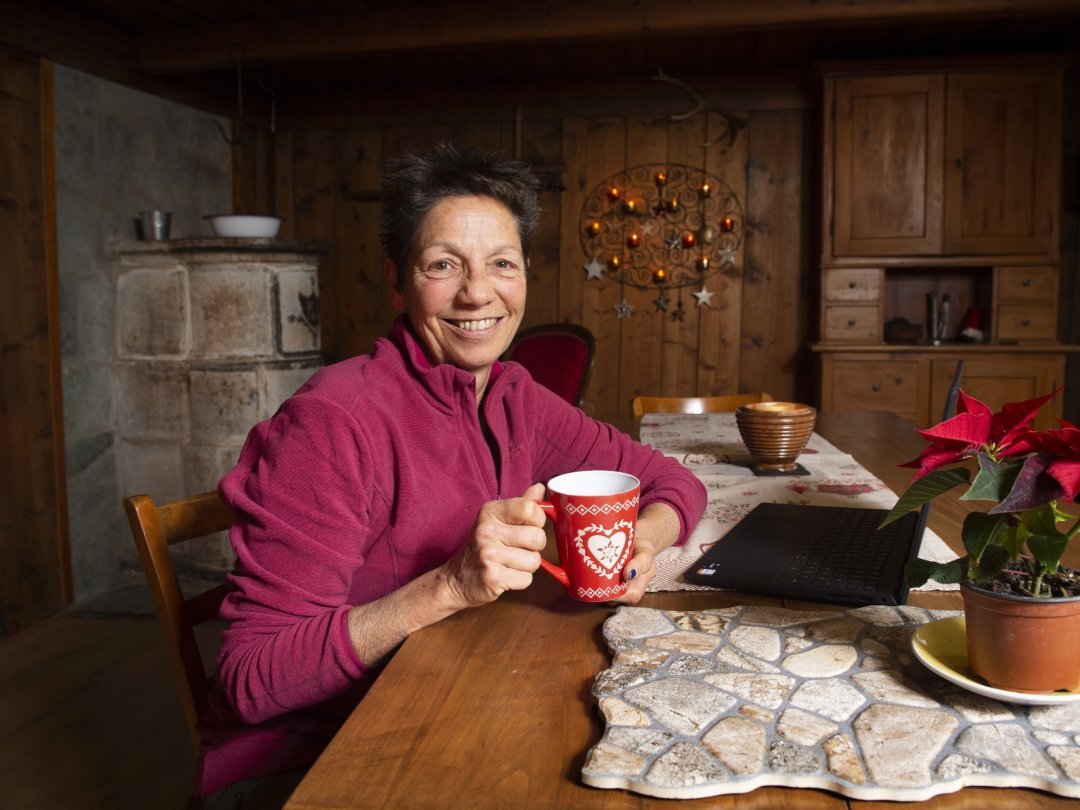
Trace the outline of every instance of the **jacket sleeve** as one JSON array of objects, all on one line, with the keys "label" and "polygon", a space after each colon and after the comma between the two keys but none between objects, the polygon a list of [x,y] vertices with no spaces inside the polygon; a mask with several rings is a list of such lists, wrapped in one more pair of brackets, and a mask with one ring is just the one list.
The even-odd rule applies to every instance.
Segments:
[{"label": "jacket sleeve", "polygon": [[274,418],[253,428],[235,468],[223,478],[218,488],[225,502],[238,514],[230,535],[238,559],[220,616],[229,622],[218,658],[218,680],[230,704],[243,722],[256,723],[339,696],[357,685],[366,672],[348,637],[347,618],[351,576],[363,564],[371,488],[370,473],[364,466],[359,432],[352,417],[338,407],[314,398],[299,397],[288,401]]},{"label": "jacket sleeve", "polygon": [[535,395],[537,414],[536,481],[546,481],[558,474],[581,469],[610,469],[630,473],[641,481],[640,509],[658,501],[670,505],[680,517],[681,529],[676,545],[684,544],[704,512],[707,501],[707,493],[702,482],[680,463],[652,448],[639,443],[609,424],[593,419],[537,384]]}]

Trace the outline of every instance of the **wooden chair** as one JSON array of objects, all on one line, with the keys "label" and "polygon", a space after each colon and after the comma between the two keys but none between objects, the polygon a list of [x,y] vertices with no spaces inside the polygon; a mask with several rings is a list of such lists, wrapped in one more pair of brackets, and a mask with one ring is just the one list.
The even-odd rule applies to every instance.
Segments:
[{"label": "wooden chair", "polygon": [[553,391],[572,404],[583,408],[585,392],[594,366],[595,338],[586,327],[570,323],[552,323],[530,327],[519,332],[502,358],[516,362],[524,366],[538,383]]},{"label": "wooden chair", "polygon": [[733,412],[743,405],[751,403],[769,401],[773,398],[767,393],[745,393],[732,395],[697,397],[637,396],[632,401],[634,420],[639,422],[645,413],[678,413],[695,414],[721,412]]},{"label": "wooden chair", "polygon": [[202,661],[194,631],[195,626],[217,618],[220,606],[227,592],[227,585],[221,584],[186,600],[182,593],[168,546],[229,529],[234,519],[232,511],[223,503],[216,492],[212,491],[157,506],[148,495],[137,495],[126,498],[124,504],[133,537],[138,550],[169,653],[196,760],[200,754],[200,737],[196,724],[207,710],[210,681]]}]

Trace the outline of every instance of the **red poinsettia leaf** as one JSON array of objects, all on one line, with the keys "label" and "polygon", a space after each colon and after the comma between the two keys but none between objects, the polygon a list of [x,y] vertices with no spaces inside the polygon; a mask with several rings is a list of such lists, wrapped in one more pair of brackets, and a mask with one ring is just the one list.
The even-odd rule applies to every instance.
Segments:
[{"label": "red poinsettia leaf", "polygon": [[1048,475],[1057,481],[1069,499],[1075,499],[1080,489],[1080,459],[1056,459],[1049,464],[1046,471]]},{"label": "red poinsettia leaf", "polygon": [[925,449],[916,459],[900,465],[901,467],[914,468],[918,470],[912,480],[917,479],[944,466],[964,459],[967,455],[966,446],[959,449],[938,442]]},{"label": "red poinsettia leaf", "polygon": [[1046,432],[1060,442],[1060,448],[1059,452],[1063,455],[1076,457],[1080,458],[1080,428],[1063,419],[1059,419],[1060,428]]},{"label": "red poinsettia leaf", "polygon": [[989,438],[999,447],[1006,447],[1022,433],[1032,421],[1040,408],[1057,394],[1062,388],[1060,388],[1049,394],[1020,402],[1005,404],[1000,411],[993,415],[989,432]]},{"label": "red poinsettia leaf", "polygon": [[980,447],[988,441],[991,421],[991,417],[988,407],[984,413],[967,412],[961,413],[930,428],[917,431],[932,442],[948,444],[954,447],[958,446],[974,448]]},{"label": "red poinsettia leaf", "polygon": [[1039,452],[1028,456],[1025,460],[1009,494],[998,504],[989,510],[987,514],[1002,514],[1012,512],[1021,512],[1032,509],[1055,500],[1065,494],[1062,485],[1050,475],[1045,474],[1049,466],[1055,459],[1051,454]]},{"label": "red poinsettia leaf", "polygon": [[1013,439],[1008,446],[996,453],[1000,458],[1025,455],[1032,452],[1048,452],[1058,455],[1069,455],[1068,447],[1054,431],[1038,431],[1025,427],[1015,433]]}]

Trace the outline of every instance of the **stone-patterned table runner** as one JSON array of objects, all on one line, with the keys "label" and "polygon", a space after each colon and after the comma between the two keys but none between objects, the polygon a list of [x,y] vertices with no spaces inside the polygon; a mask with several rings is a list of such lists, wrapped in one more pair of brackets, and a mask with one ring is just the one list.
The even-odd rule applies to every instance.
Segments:
[{"label": "stone-patterned table runner", "polygon": [[[822,505],[844,505],[890,509],[898,497],[889,488],[848,454],[842,452],[815,433],[798,459],[808,475],[758,477],[750,470],[751,457],[740,439],[732,412],[700,415],[668,414],[645,414],[640,427],[641,440],[679,461],[693,471],[705,484],[709,498],[705,514],[684,546],[669,548],[657,556],[657,574],[649,586],[649,591],[710,590],[684,581],[683,572],[709,547],[721,538],[757,504],[765,501]],[[934,532],[928,530],[924,536],[919,556],[940,561],[957,557]],[[919,590],[948,590],[957,586],[930,582]]]},{"label": "stone-patterned table runner", "polygon": [[829,789],[856,799],[916,801],[969,786],[1031,787],[1080,798],[1080,704],[1035,707],[1006,704],[962,690],[921,666],[910,651],[910,637],[920,623],[956,614],[909,607],[872,606],[845,611],[805,612],[765,606],[740,606],[692,613],[623,607],[603,625],[614,664],[598,676],[592,689],[607,723],[602,740],[590,750],[582,775],[586,784],[668,798],[692,798],[743,792],[767,785]]}]

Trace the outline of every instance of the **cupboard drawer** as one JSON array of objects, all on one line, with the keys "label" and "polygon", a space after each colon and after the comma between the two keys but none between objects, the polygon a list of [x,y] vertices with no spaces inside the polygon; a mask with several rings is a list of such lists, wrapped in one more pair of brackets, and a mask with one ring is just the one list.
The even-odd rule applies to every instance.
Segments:
[{"label": "cupboard drawer", "polygon": [[918,361],[867,362],[857,361],[835,361],[832,367],[832,407],[836,410],[888,410],[910,419],[914,418],[919,412],[918,389]]},{"label": "cupboard drawer", "polygon": [[1040,266],[1042,267],[997,267],[997,295],[999,301],[1043,301],[1056,299],[1058,292],[1058,275],[1056,267]]},{"label": "cupboard drawer", "polygon": [[825,299],[831,301],[864,302],[876,302],[881,299],[882,291],[883,273],[881,269],[845,268],[826,270],[823,290]]},{"label": "cupboard drawer", "polygon": [[822,335],[823,340],[831,342],[853,342],[882,341],[880,310],[877,306],[826,306],[824,311]]},{"label": "cupboard drawer", "polygon": [[997,307],[996,335],[998,340],[1039,341],[1055,340],[1057,336],[1057,308],[1055,304],[1040,305],[1026,304],[1009,305],[1003,304]]}]

